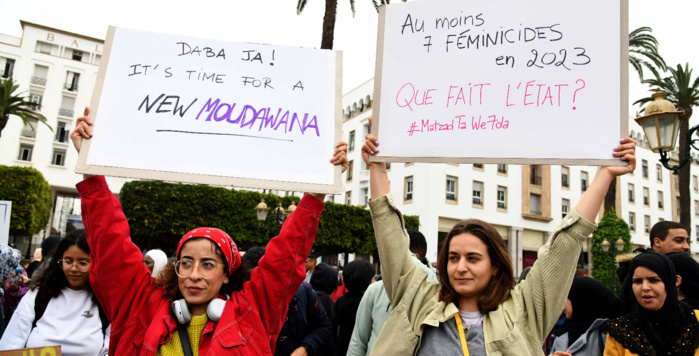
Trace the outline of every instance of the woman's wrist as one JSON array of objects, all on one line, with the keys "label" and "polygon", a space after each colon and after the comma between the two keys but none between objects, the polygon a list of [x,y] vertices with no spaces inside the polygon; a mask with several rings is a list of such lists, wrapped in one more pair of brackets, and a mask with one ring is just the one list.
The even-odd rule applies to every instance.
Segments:
[{"label": "woman's wrist", "polygon": [[378,172],[387,173],[386,164],[383,162],[378,162],[376,163],[371,163],[369,166],[369,170],[373,172]]}]

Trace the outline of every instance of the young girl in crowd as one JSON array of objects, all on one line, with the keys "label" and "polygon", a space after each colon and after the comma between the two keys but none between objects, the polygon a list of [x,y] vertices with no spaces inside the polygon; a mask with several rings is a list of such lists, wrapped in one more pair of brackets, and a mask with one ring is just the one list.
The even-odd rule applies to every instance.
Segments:
[{"label": "young girl in crowd", "polygon": [[150,272],[152,277],[157,278],[159,273],[166,266],[168,258],[166,254],[162,250],[158,249],[153,249],[146,252],[143,261]]},{"label": "young girl in crowd", "polygon": [[100,310],[100,305],[92,290],[89,279],[90,257],[90,250],[84,230],[77,230],[61,240],[47,268],[35,280],[31,290],[23,297],[0,341],[0,350],[5,350],[60,345],[62,355],[107,355],[109,339],[108,321]]},{"label": "young girl in crowd", "polygon": [[630,312],[624,316],[610,321],[610,328],[604,355],[609,356],[625,355],[658,356],[670,355],[679,356],[699,355],[699,322],[697,318],[697,311],[679,300],[676,286],[678,281],[673,264],[667,256],[650,250],[634,257],[629,266],[629,270],[622,286],[629,298],[623,302],[630,303]]},{"label": "young girl in crowd", "polygon": [[623,307],[620,300],[602,283],[590,277],[581,276],[574,278],[569,292],[564,311],[567,320],[565,325],[566,331],[555,339],[551,350],[553,356],[567,356],[576,355],[599,356],[604,352],[607,334],[607,323],[609,319],[623,315]]},{"label": "young girl in crowd", "polygon": [[542,344],[564,307],[582,244],[595,227],[593,223],[611,181],[616,177],[632,171],[635,167],[635,141],[627,137],[609,154],[627,162],[628,166],[600,167],[594,179],[574,210],[569,213],[538,253],[538,259],[526,279],[516,286],[506,243],[493,226],[483,221],[472,219],[460,221],[449,231],[438,257],[439,284],[427,281],[427,273],[412,262],[408,247],[408,236],[404,227],[403,217],[396,207],[384,163],[369,162],[369,157],[379,151],[379,144],[376,137],[367,134],[362,150],[362,155],[370,170],[371,199],[370,205],[379,252],[382,263],[384,284],[393,308],[372,350],[372,355],[462,355],[468,353],[472,355],[542,355]]},{"label": "young girl in crowd", "polygon": [[[189,353],[196,355],[274,355],[276,339],[282,326],[289,303],[305,276],[304,263],[311,249],[323,207],[324,194],[305,194],[294,213],[287,218],[279,235],[268,243],[265,256],[251,273],[249,281],[243,283],[246,268],[241,268],[241,257],[236,245],[226,233],[216,228],[206,227],[197,228],[184,235],[177,246],[175,266],[167,265],[156,282],[144,265],[141,252],[130,240],[128,224],[118,200],[109,189],[103,176],[92,176],[77,185],[81,198],[83,219],[92,250],[92,279],[94,289],[113,325],[110,347],[110,355],[181,355]],[[87,107],[84,116],[79,118],[71,137],[78,151],[83,139],[92,137]],[[337,147],[332,162],[347,167],[346,144],[342,141]]]}]

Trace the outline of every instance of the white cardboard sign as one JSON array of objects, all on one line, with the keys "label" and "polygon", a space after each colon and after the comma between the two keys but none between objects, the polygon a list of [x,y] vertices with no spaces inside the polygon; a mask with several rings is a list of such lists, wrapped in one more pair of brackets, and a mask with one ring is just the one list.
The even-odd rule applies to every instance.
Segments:
[{"label": "white cardboard sign", "polygon": [[8,245],[9,241],[9,232],[11,220],[12,201],[0,201],[0,244],[4,245]]},{"label": "white cardboard sign", "polygon": [[341,78],[342,64],[340,52],[244,43],[236,43],[110,27],[98,79],[91,105],[94,136],[81,151],[77,172],[187,182],[328,193],[341,192],[340,168],[328,163],[341,134]]},{"label": "white cardboard sign", "polygon": [[383,6],[380,12],[375,89],[374,128],[383,146],[375,161],[434,162],[621,164],[611,156],[612,149],[621,137],[627,136],[628,106],[628,28],[626,0],[594,0],[582,2],[551,0],[498,0],[492,1],[458,0],[422,0]]}]

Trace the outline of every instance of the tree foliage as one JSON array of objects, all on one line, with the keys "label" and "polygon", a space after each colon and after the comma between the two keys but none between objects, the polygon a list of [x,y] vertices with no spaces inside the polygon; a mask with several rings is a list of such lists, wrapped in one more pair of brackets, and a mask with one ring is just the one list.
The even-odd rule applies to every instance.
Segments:
[{"label": "tree foliage", "polygon": [[[123,185],[120,195],[120,199],[126,216],[129,222],[133,241],[142,249],[160,248],[170,255],[174,253],[178,241],[188,231],[196,227],[205,226],[217,227],[227,232],[242,251],[254,245],[265,245],[274,234],[276,227],[273,221],[273,210],[280,202],[285,210],[293,202],[298,203],[300,199],[294,196],[282,197],[272,194],[201,185],[178,184],[150,181],[133,181]],[[376,249],[371,218],[368,210],[362,207],[326,202],[320,221],[314,247],[317,254],[324,254],[345,252],[370,253]],[[266,222],[258,222],[254,208],[263,198],[270,209]],[[405,218],[408,228],[419,228],[419,218],[410,216]]]},{"label": "tree foliage", "polygon": [[[334,41],[334,30],[336,21],[337,5],[338,0],[326,0],[325,7],[325,12],[323,22],[323,27],[321,45],[321,49],[332,49]],[[297,0],[297,16],[304,10],[308,0]],[[372,3],[378,13],[379,5],[389,4],[390,0],[372,0]],[[355,0],[349,0],[353,17],[355,13]]]},{"label": "tree foliage", "polygon": [[20,93],[14,94],[19,87],[13,79],[0,80],[0,136],[8,121],[11,114],[19,117],[23,121],[24,125],[28,125],[34,129],[30,121],[35,120],[44,124],[52,130],[52,128],[48,125],[46,117],[35,111],[38,105],[33,103],[28,98]]},{"label": "tree foliage", "polygon": [[12,201],[10,229],[10,235],[19,236],[31,236],[38,233],[47,226],[50,215],[52,203],[52,191],[49,184],[40,171],[30,167],[10,166],[0,166],[0,200]]},{"label": "tree foliage", "polygon": [[[597,228],[593,233],[591,248],[593,269],[592,276],[604,284],[613,292],[613,283],[616,282],[617,290],[620,291],[621,283],[616,274],[616,264],[613,258],[611,249],[615,249],[617,255],[623,253],[630,252],[632,247],[630,230],[626,222],[617,216],[613,208],[605,213]],[[624,242],[624,249],[620,252],[616,251],[615,244],[620,237]],[[606,253],[603,249],[602,244],[605,240],[610,243],[610,251]]]},{"label": "tree foliage", "polygon": [[667,66],[664,60],[660,55],[658,51],[658,47],[659,43],[655,37],[651,34],[652,30],[650,27],[641,27],[630,32],[629,37],[629,60],[643,82],[644,76],[643,69],[644,67],[651,71],[654,76],[658,77],[660,71],[665,71]]}]

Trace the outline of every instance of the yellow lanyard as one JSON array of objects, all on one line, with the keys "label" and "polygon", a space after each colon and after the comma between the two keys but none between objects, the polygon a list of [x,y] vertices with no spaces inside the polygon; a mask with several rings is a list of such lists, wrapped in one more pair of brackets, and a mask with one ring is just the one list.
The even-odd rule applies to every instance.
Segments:
[{"label": "yellow lanyard", "polygon": [[469,353],[466,341],[464,329],[461,319],[460,315],[458,312],[455,314],[455,318],[462,348],[464,356],[469,356]]}]

